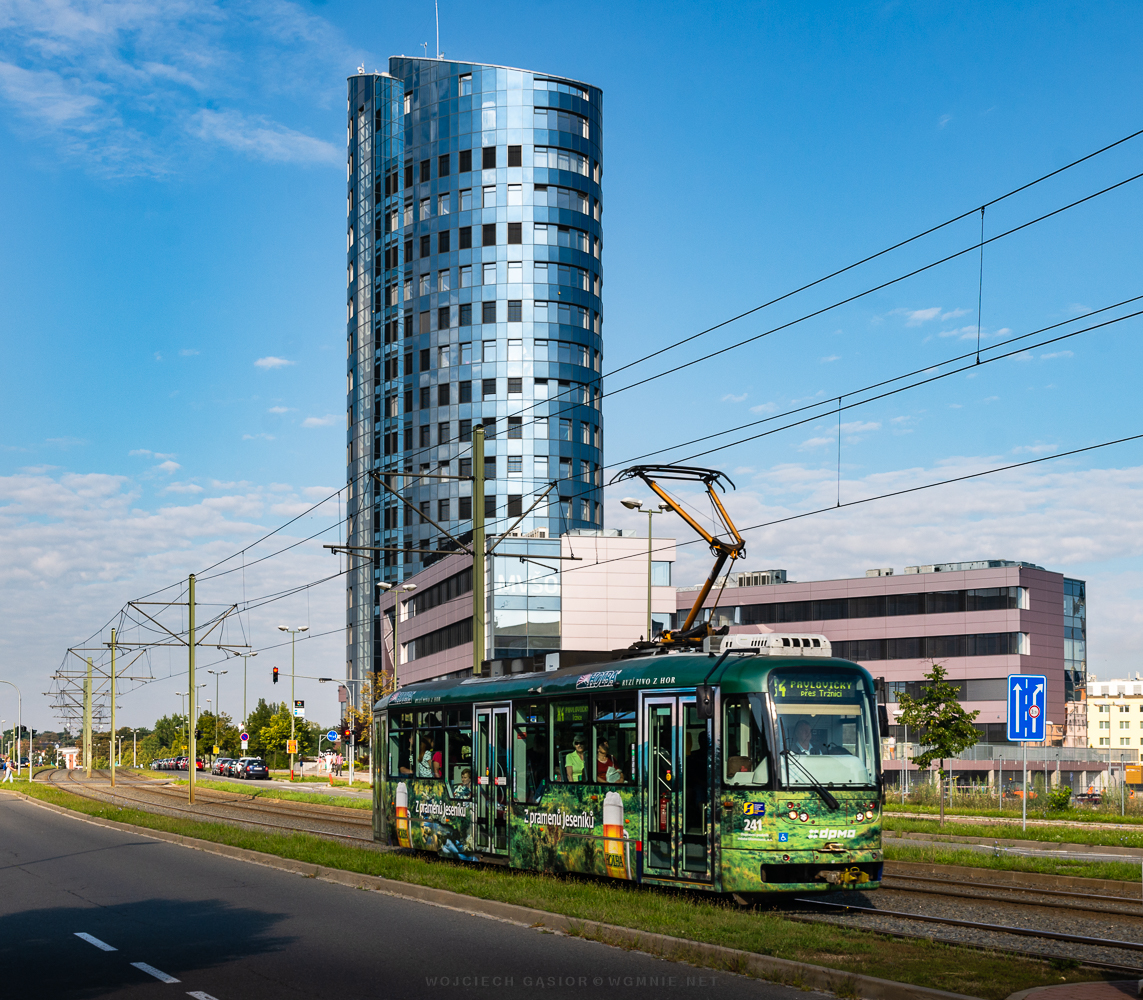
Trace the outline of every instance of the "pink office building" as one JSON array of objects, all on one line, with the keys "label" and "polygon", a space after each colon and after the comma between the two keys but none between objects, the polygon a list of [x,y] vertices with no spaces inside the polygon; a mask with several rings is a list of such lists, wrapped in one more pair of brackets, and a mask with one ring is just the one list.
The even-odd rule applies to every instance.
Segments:
[{"label": "pink office building", "polygon": [[[1084,583],[1024,562],[992,560],[907,567],[901,576],[888,569],[873,569],[860,578],[801,582],[787,581],[784,570],[740,574],[723,593],[713,618],[717,624],[730,624],[733,631],[822,632],[832,641],[834,654],[861,663],[876,677],[884,679],[890,711],[897,691],[917,692],[924,674],[935,660],[947,668],[949,679],[960,685],[963,707],[976,711],[983,744],[1005,745],[1006,677],[1013,673],[1043,674],[1047,677],[1049,736],[1056,745],[1087,747],[1085,694],[1086,678]],[[694,598],[693,589],[678,590],[678,617],[684,615]],[[903,743],[903,732],[893,733]]]}]

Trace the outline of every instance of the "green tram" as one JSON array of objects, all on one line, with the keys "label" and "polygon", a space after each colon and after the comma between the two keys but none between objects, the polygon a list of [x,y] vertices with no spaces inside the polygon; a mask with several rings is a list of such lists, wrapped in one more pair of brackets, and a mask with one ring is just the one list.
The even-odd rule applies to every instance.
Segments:
[{"label": "green tram", "polygon": [[382,842],[469,861],[495,862],[522,869],[579,873],[749,897],[760,893],[878,887],[882,870],[879,711],[870,674],[856,663],[831,657],[824,636],[727,636],[735,646],[718,658],[698,651],[636,656],[585,667],[412,684],[379,701],[374,708],[374,837]]}]

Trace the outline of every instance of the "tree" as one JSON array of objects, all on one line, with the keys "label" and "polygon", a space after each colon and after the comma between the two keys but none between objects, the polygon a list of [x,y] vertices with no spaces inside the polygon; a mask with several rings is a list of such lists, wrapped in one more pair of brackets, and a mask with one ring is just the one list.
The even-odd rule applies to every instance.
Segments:
[{"label": "tree", "polygon": [[261,730],[268,725],[275,712],[276,708],[269,705],[264,698],[259,698],[256,706],[249,714],[246,721],[247,727],[246,731],[251,737],[249,748],[249,752],[260,754],[264,756],[268,753],[267,748],[262,743],[260,736]]},{"label": "tree", "polygon": [[931,671],[924,675],[928,682],[917,698],[902,692],[898,694],[898,701],[902,708],[900,723],[920,733],[919,742],[927,749],[913,759],[920,768],[926,769],[939,759],[940,805],[940,824],[944,822],[944,786],[946,774],[944,763],[946,758],[953,757],[979,742],[979,733],[973,724],[980,711],[968,712],[962,708],[957,699],[958,689],[944,679],[948,673],[940,664],[933,662]]},{"label": "tree", "polygon": [[174,715],[163,717],[155,722],[154,733],[163,747],[176,748],[181,748],[183,741],[183,735],[185,731],[186,715]]}]

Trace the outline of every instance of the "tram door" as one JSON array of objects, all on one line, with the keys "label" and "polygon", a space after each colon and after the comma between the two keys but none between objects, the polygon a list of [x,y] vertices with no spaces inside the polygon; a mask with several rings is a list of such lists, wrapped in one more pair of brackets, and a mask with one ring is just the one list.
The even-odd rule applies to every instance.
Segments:
[{"label": "tram door", "polygon": [[509,706],[476,706],[475,713],[476,745],[475,815],[474,848],[480,852],[508,854],[507,829],[509,780]]},{"label": "tram door", "polygon": [[711,722],[699,719],[693,696],[652,696],[644,696],[642,711],[646,756],[645,761],[646,808],[644,869],[647,874],[709,881],[711,877]]}]

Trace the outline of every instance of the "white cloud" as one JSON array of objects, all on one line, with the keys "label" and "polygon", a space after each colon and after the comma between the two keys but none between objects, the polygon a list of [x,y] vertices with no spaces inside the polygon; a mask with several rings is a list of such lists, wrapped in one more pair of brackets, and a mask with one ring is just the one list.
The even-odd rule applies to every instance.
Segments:
[{"label": "white cloud", "polygon": [[187,348],[179,350],[180,356],[187,357],[199,355],[201,353],[196,349],[191,349]]},{"label": "white cloud", "polygon": [[230,148],[251,158],[269,161],[307,164],[340,162],[343,155],[333,144],[295,131],[261,116],[248,116],[236,111],[218,111],[203,109],[193,114],[187,129],[200,139]]},{"label": "white cloud", "polygon": [[129,457],[138,457],[153,458],[161,460],[168,459],[172,459],[176,457],[176,453],[160,453],[154,452],[148,449],[134,449],[129,452]]},{"label": "white cloud", "polygon": [[1035,443],[1037,444],[1017,446],[1012,449],[1012,454],[1019,454],[1042,455],[1057,451],[1058,445],[1053,444]]},{"label": "white cloud", "polygon": [[154,466],[155,470],[171,474],[181,468],[179,464],[171,460],[167,460],[158,465]]},{"label": "white cloud", "polygon": [[165,493],[186,494],[195,494],[203,492],[203,487],[199,485],[191,483],[186,483],[176,482],[168,485],[161,491]]},{"label": "white cloud", "polygon": [[739,403],[746,400],[748,396],[747,392],[740,395],[726,394],[721,397],[721,402],[726,402]]},{"label": "white cloud", "polygon": [[950,319],[958,318],[961,316],[969,314],[972,310],[961,308],[957,308],[948,311],[941,314],[940,318],[942,322],[948,321]]},{"label": "white cloud", "polygon": [[185,169],[196,153],[222,148],[272,162],[334,163],[338,136],[318,138],[235,105],[265,108],[269,97],[290,97],[289,106],[324,110],[335,105],[336,76],[359,57],[329,22],[286,0],[260,0],[236,5],[219,0],[169,0],[161,5],[126,0],[7,0],[0,16],[0,99],[13,111],[22,134],[78,160],[94,173],[117,176],[162,175]]},{"label": "white cloud", "polygon": [[1039,355],[1041,360],[1046,360],[1060,358],[1070,358],[1074,356],[1073,352],[1069,350],[1065,350],[1061,351]]},{"label": "white cloud", "polygon": [[267,412],[275,414],[284,414],[290,412],[290,408],[282,406],[275,406],[269,408]]},{"label": "white cloud", "polygon": [[279,483],[270,483],[268,487],[269,490],[276,493],[285,493],[292,492],[292,488],[289,484]]},{"label": "white cloud", "polygon": [[336,426],[339,420],[338,416],[330,414],[323,417],[307,417],[302,423],[302,427],[307,428]]},{"label": "white cloud", "polygon": [[880,422],[869,422],[856,421],[852,422],[843,422],[840,427],[844,434],[857,434],[866,433],[878,430],[882,427]]},{"label": "white cloud", "polygon": [[952,120],[952,116],[948,114],[943,114],[938,120],[938,128],[941,129],[945,128],[950,121]]},{"label": "white cloud", "polygon": [[750,407],[749,412],[760,415],[772,413],[777,410],[777,405],[773,402],[768,402]]},{"label": "white cloud", "polygon": [[276,440],[274,436],[263,432],[255,434],[242,434],[242,440],[246,441],[251,440],[262,440],[271,441]]},{"label": "white cloud", "polygon": [[258,359],[254,362],[255,366],[266,370],[289,366],[296,364],[293,361],[274,356],[267,356]]},{"label": "white cloud", "polygon": [[925,309],[906,311],[906,326],[912,327],[919,326],[926,322],[936,318],[941,314],[941,307],[930,307]]},{"label": "white cloud", "polygon": [[820,360],[821,363],[830,363],[841,359],[841,355],[833,354],[828,356],[822,357]]}]

